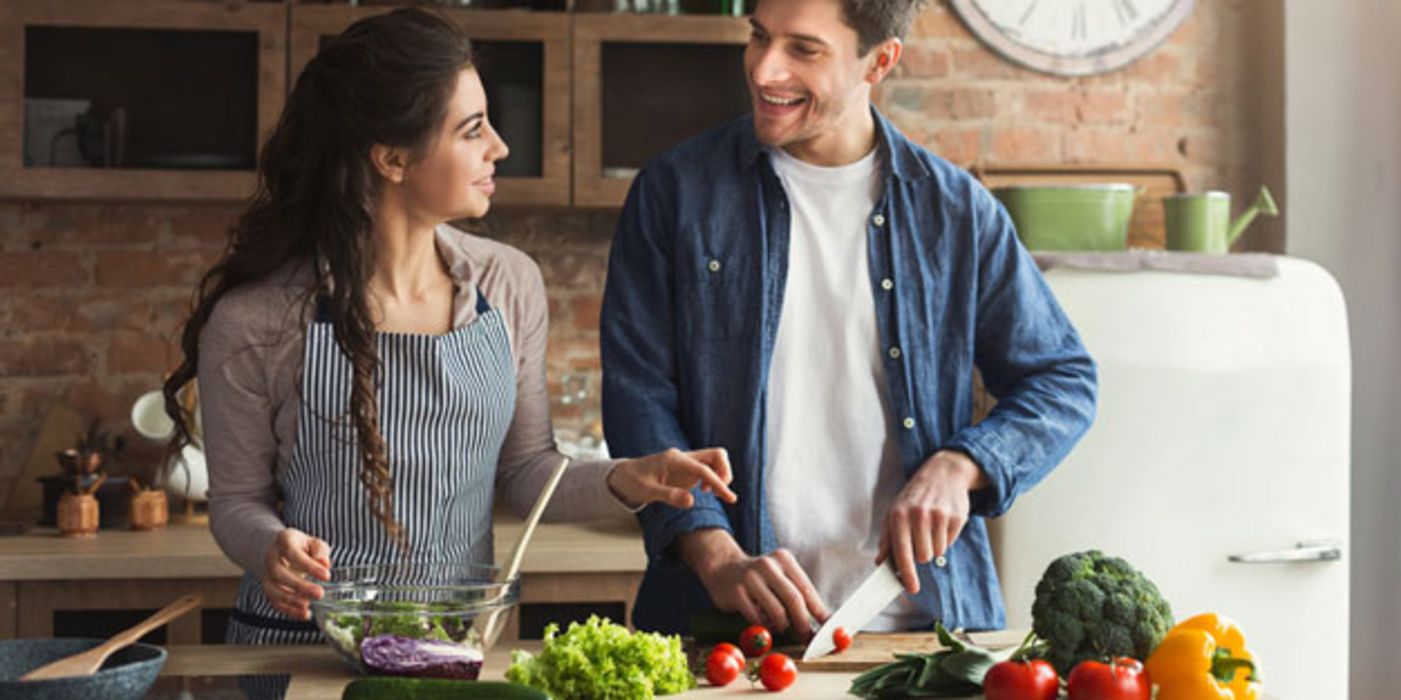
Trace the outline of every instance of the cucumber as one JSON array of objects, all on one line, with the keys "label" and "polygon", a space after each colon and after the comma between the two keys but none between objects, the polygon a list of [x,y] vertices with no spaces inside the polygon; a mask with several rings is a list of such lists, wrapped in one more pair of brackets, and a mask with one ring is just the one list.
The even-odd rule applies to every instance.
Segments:
[{"label": "cucumber", "polygon": [[[694,612],[690,618],[692,636],[699,645],[707,646],[723,642],[738,643],[740,633],[750,625],[742,615],[720,611],[715,609],[707,609]],[[774,635],[774,643],[775,647],[801,646],[802,642],[797,638],[791,628]]]},{"label": "cucumber", "polygon": [[495,681],[472,681],[426,678],[386,677],[368,677],[356,679],[346,686],[342,695],[342,700],[469,700],[479,698],[490,700],[550,700],[548,695],[539,690],[518,684]]}]

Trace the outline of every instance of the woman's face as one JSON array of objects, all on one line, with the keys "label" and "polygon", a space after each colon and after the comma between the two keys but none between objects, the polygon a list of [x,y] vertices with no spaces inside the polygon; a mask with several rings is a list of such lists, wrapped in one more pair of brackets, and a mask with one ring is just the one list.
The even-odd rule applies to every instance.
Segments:
[{"label": "woman's face", "polygon": [[445,220],[482,217],[488,211],[495,188],[495,163],[509,155],[509,149],[488,121],[486,96],[478,73],[472,67],[460,71],[454,93],[449,101],[446,118],[420,158],[409,165],[404,172],[404,193],[411,208],[420,212],[426,218]]}]

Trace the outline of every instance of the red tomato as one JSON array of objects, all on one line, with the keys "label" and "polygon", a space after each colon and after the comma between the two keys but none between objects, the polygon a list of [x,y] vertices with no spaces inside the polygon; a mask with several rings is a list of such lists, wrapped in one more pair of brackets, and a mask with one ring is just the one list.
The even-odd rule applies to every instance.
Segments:
[{"label": "red tomato", "polygon": [[713,686],[726,686],[740,676],[744,669],[744,662],[743,657],[739,655],[737,648],[733,653],[717,648],[710,653],[706,661],[706,678]]},{"label": "red tomato", "polygon": [[770,691],[781,691],[794,683],[797,676],[797,669],[791,658],[781,653],[774,653],[766,656],[760,661],[758,671],[759,678],[764,687]]},{"label": "red tomato", "polygon": [[722,642],[712,647],[712,653],[719,652],[723,652],[728,653],[736,657],[742,667],[746,662],[746,658],[744,654],[736,645],[726,642]]},{"label": "red tomato", "polygon": [[846,631],[844,627],[837,627],[833,632],[833,641],[836,652],[841,652],[849,648],[852,642],[852,636]]},{"label": "red tomato", "polygon": [[751,625],[742,632],[739,639],[739,648],[750,658],[756,658],[768,653],[772,647],[772,636],[768,629],[761,625]]},{"label": "red tomato", "polygon": [[1004,661],[996,664],[988,671],[983,682],[983,692],[986,700],[1055,700],[1059,692],[1059,677],[1056,671],[1048,662],[1040,659],[1028,662],[1016,661]]},{"label": "red tomato", "polygon": [[1111,665],[1095,661],[1084,661],[1074,667],[1068,679],[1068,700],[1150,700],[1152,684],[1140,661],[1120,656]]}]

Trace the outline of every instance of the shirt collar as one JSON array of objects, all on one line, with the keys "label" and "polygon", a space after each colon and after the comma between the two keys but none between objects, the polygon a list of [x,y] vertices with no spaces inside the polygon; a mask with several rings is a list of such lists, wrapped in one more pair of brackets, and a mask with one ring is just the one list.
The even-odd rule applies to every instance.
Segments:
[{"label": "shirt collar", "polygon": [[[881,160],[895,177],[905,180],[914,180],[929,177],[931,173],[926,163],[919,156],[916,145],[911,142],[872,105],[871,110],[874,120]],[[738,144],[741,169],[752,167],[762,155],[766,157],[763,144],[759,142],[754,132],[752,117],[741,124]]]}]

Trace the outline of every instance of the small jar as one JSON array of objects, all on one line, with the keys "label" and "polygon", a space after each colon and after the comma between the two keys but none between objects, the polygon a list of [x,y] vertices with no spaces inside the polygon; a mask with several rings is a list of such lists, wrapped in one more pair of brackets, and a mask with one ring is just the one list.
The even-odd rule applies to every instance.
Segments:
[{"label": "small jar", "polygon": [[100,525],[98,500],[90,493],[79,494],[66,491],[59,500],[57,511],[57,524],[60,534],[65,537],[94,537]]},{"label": "small jar", "polygon": [[165,527],[169,520],[169,512],[168,499],[166,493],[160,490],[143,490],[132,494],[130,508],[130,526],[132,530],[145,531],[159,529]]}]

